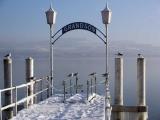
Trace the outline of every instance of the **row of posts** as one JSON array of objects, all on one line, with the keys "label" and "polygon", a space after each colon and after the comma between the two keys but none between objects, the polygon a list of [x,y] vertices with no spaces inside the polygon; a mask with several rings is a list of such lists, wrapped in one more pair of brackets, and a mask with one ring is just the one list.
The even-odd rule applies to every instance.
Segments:
[{"label": "row of posts", "polygon": [[[88,80],[87,81],[87,100],[89,98],[89,94],[92,95],[92,94],[97,92],[97,84],[96,86],[97,82],[96,73],[95,72],[90,74],[89,75],[90,79]],[[75,93],[77,94],[78,93],[78,89],[80,89],[84,86],[78,84],[78,73],[72,73],[68,75],[69,79],[69,88],[70,96],[72,96],[72,91],[73,93],[72,88],[75,87]],[[66,98],[66,93],[67,93],[66,89],[67,87],[66,80],[64,80],[62,84],[63,86],[64,102]],[[75,86],[73,86],[72,81],[73,81],[73,77],[75,77],[76,83],[75,81]],[[82,89],[81,92],[83,91]]]},{"label": "row of posts", "polygon": [[[73,90],[72,92],[73,87],[76,87],[75,88],[75,92],[77,95],[78,91],[79,87],[78,89],[79,85],[78,82],[79,79],[78,78],[78,72],[76,73],[72,73],[67,76],[68,78],[69,76],[69,88],[70,96],[72,96],[73,92],[72,94]],[[65,102],[67,90],[66,92],[66,84],[67,86],[66,81],[65,79],[62,83],[63,87],[64,101]],[[75,86],[74,86],[73,86],[72,82],[74,77],[75,77]]]},{"label": "row of posts", "polygon": [[[137,90],[138,102],[138,106],[146,106],[146,62],[144,57],[138,57],[137,60]],[[115,97],[114,101],[115,105],[118,105],[123,106],[124,102],[123,104],[123,58],[121,57],[116,57],[115,60]]]},{"label": "row of posts", "polygon": [[97,80],[96,73],[94,72],[90,74],[89,73],[90,78],[91,79],[87,80],[87,101],[89,97],[89,95],[93,95],[93,93],[97,93]]},{"label": "row of posts", "polygon": [[[5,57],[3,61],[4,65],[4,88],[9,88],[13,87],[12,80],[12,59],[9,57]],[[30,57],[26,59],[26,80],[27,84],[28,82],[32,82],[34,83],[34,59]],[[33,97],[29,97],[31,98],[27,100],[27,104],[26,107],[30,106],[30,105],[34,104],[34,100],[35,101],[33,96],[35,87],[33,83],[27,87],[27,94],[28,92],[27,96],[31,96]],[[11,90],[7,91],[6,91],[4,95],[5,95],[4,98],[4,105],[8,105],[13,103],[13,91]],[[6,118],[4,119],[9,119],[13,117],[13,108],[8,108],[10,109],[4,110],[4,115]],[[47,97],[49,97],[49,88],[47,92]]]}]

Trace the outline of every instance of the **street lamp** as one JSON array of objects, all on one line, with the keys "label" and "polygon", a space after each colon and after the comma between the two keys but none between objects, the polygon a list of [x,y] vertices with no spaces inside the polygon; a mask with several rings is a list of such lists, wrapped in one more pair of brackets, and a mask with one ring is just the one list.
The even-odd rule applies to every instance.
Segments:
[{"label": "street lamp", "polygon": [[55,12],[52,8],[52,6],[50,6],[49,10],[48,10],[44,13],[46,13],[47,24],[49,24],[50,28],[50,42],[49,40],[50,50],[49,57],[50,61],[49,59],[50,65],[50,81],[52,86],[51,93],[52,96],[53,92],[53,53],[52,38],[52,25],[55,24],[56,18],[56,10]]},{"label": "street lamp", "polygon": [[101,10],[103,24],[105,24],[106,30],[106,72],[105,79],[106,77],[105,86],[105,120],[110,120],[111,118],[111,112],[112,108],[110,104],[110,97],[109,84],[108,77],[109,79],[108,64],[108,25],[111,21],[111,17],[112,13],[110,9],[109,10],[108,5],[106,5],[106,7],[102,12]]}]

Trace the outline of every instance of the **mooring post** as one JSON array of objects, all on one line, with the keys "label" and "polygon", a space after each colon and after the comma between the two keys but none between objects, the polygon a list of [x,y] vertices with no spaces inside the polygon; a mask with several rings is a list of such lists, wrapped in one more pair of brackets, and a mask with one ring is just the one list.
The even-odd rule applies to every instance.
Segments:
[{"label": "mooring post", "polygon": [[72,79],[70,77],[70,96],[72,96]]},{"label": "mooring post", "polygon": [[[6,59],[5,57],[3,61],[4,63],[4,88],[8,88],[12,87],[12,59],[10,57],[6,57]],[[13,103],[13,99],[12,90],[8,91],[7,92],[6,90],[4,99],[5,105],[8,105]],[[9,119],[13,117],[13,108],[9,108],[3,112],[5,112],[5,119]]]},{"label": "mooring post", "polygon": [[95,94],[97,91],[97,87],[96,89],[97,85],[97,79],[95,74],[94,78],[95,76]]},{"label": "mooring post", "polygon": [[91,96],[93,94],[92,87],[93,83],[92,85],[92,76],[91,79]]},{"label": "mooring post", "polygon": [[121,57],[116,57],[115,60],[115,101],[114,99],[115,105],[123,105],[123,58]]},{"label": "mooring post", "polygon": [[76,95],[78,92],[78,76],[76,74]]},{"label": "mooring post", "polygon": [[30,57],[26,59],[26,80],[27,84],[29,81],[31,84],[30,86],[29,84],[28,91],[28,96],[26,96],[31,98],[27,100],[27,106],[29,106],[33,104],[34,102],[34,95],[33,97],[34,91],[34,81],[33,83],[34,75],[34,59]]},{"label": "mooring post", "polygon": [[48,87],[47,92],[47,98],[49,98],[50,94],[49,95],[50,91],[50,84],[49,79],[50,81],[49,77],[49,75],[46,79],[48,84],[47,85],[47,89]]},{"label": "mooring post", "polygon": [[146,104],[146,62],[144,57],[141,57],[137,58],[137,75],[138,89],[137,88],[138,92],[137,90],[138,94],[137,92],[138,96],[138,105],[141,106],[145,106]]},{"label": "mooring post", "polygon": [[89,81],[87,79],[87,99],[88,101],[89,93]]},{"label": "mooring post", "polygon": [[66,84],[64,80],[63,83],[62,82],[64,89],[64,101],[65,103],[66,94],[66,90],[65,92],[66,87],[65,89],[65,84]]},{"label": "mooring post", "polygon": [[[41,92],[43,89],[43,80],[41,80],[40,85]],[[43,91],[41,94],[40,101],[44,100],[43,99]],[[42,79],[43,79],[43,78],[42,77]]]}]

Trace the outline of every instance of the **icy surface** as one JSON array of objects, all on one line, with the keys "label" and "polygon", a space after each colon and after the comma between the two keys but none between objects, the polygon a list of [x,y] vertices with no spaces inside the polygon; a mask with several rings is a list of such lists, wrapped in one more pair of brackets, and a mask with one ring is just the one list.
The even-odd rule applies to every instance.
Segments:
[{"label": "icy surface", "polygon": [[32,106],[28,109],[25,109],[19,112],[16,117],[15,117],[11,120],[78,120],[103,120],[104,116],[104,97],[99,95],[95,95],[97,96],[90,102],[87,101],[85,96],[81,94],[77,94],[73,96],[68,98],[64,104],[63,101],[63,96],[61,95],[55,95],[55,96],[48,99]]}]

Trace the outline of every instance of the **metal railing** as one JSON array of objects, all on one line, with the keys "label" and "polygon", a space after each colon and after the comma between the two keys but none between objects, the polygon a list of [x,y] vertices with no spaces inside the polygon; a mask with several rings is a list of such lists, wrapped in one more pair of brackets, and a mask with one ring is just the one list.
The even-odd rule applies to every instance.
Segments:
[{"label": "metal railing", "polygon": [[[49,81],[49,77],[46,77],[38,79],[34,80],[30,80],[32,81],[25,84],[22,84],[17,86],[3,89],[0,90],[0,120],[4,119],[3,118],[3,114],[2,113],[3,111],[9,109],[13,109],[14,107],[14,115],[17,115],[18,108],[18,104],[19,105],[26,102],[26,105],[27,109],[29,105],[30,105],[32,104],[28,104],[31,100],[32,98],[32,100],[37,98],[37,96],[41,94],[41,100],[43,99],[42,97],[42,93],[45,92],[47,92],[47,97],[49,97],[49,92],[51,88],[50,82]],[[2,93],[9,92],[7,91],[11,91],[15,94],[12,94],[12,98],[14,101],[10,104],[2,106]],[[20,88],[25,88],[26,90],[26,96],[22,98],[19,100],[18,101],[18,97],[17,93],[19,89],[22,89]],[[27,89],[32,86],[33,88],[33,94],[30,94],[29,96],[29,90]],[[40,90],[37,90],[38,84],[40,84]],[[44,87],[43,83],[46,83],[46,87]],[[46,82],[43,82],[44,81]],[[34,102],[35,104],[35,101]]]}]

